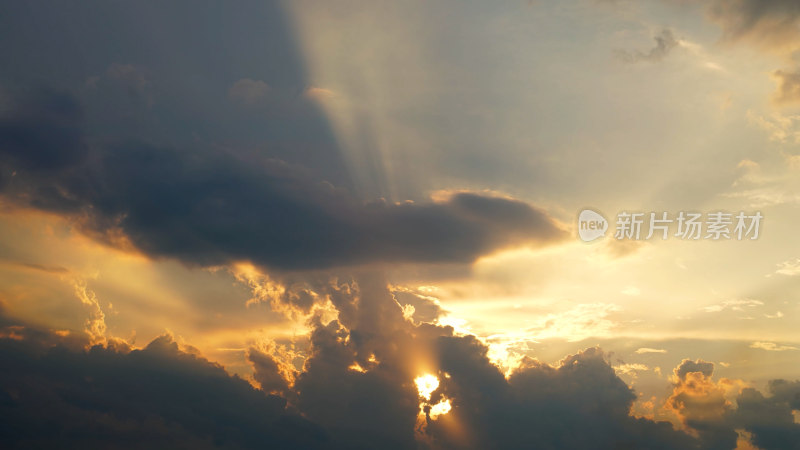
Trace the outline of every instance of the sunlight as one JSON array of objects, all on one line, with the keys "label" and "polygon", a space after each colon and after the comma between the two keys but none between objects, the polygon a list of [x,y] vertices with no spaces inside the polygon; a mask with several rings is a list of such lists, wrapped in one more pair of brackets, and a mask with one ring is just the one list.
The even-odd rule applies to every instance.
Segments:
[{"label": "sunlight", "polygon": [[439,379],[433,375],[429,374],[425,374],[416,378],[415,381],[420,397],[421,397],[427,400],[430,400],[432,392],[436,390],[439,385]]},{"label": "sunlight", "polygon": [[360,365],[356,362],[357,363],[354,363],[350,366],[348,368],[349,370],[358,372],[363,373],[367,372],[367,370],[365,369]]},{"label": "sunlight", "polygon": [[452,408],[449,399],[444,399],[431,407],[430,412],[430,418],[434,419],[439,416],[448,413]]}]

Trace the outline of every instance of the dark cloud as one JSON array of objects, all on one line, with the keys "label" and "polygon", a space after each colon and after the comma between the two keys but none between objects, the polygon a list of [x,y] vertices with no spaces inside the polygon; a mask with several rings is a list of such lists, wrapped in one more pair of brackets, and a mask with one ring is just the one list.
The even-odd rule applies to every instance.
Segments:
[{"label": "dark cloud", "polygon": [[792,449],[800,449],[800,424],[795,422],[793,411],[800,410],[800,381],[773,380],[768,383],[768,390],[769,396],[765,396],[760,392],[752,388],[744,388],[737,400],[738,409],[730,415],[729,420],[732,427],[745,429],[752,434],[752,440],[755,445],[765,450]]},{"label": "dark cloud", "polygon": [[[254,377],[265,391],[280,392],[280,397],[259,391],[165,335],[140,350],[131,350],[127,344],[111,340],[106,345],[89,347],[90,335],[57,336],[3,319],[0,340],[0,416],[4,418],[0,433],[5,448],[23,448],[58,444],[59,448],[256,448],[340,448],[355,449],[462,448],[466,449],[527,448],[534,442],[538,448],[697,448],[694,439],[666,424],[632,417],[628,414],[635,395],[615,374],[602,351],[594,348],[566,358],[557,368],[530,360],[507,379],[487,358],[487,347],[474,336],[455,336],[452,328],[427,324],[415,325],[405,319],[382,277],[363,273],[354,280],[332,283],[339,296],[332,299],[342,310],[341,322],[313,319],[308,358],[292,382],[282,375],[280,363],[268,352],[251,350],[248,355],[254,367]],[[435,374],[441,382],[420,416],[421,400],[413,379],[425,373]],[[446,399],[452,406],[450,413],[432,418],[430,406]]]},{"label": "dark cloud", "polygon": [[[350,187],[348,174],[328,122],[315,103],[303,95],[310,83],[294,38],[295,34],[279,0],[244,0],[238,9],[217,2],[198,5],[188,0],[179,0],[167,5],[152,1],[115,3],[93,0],[70,6],[51,0],[39,0],[26,4],[5,4],[0,7],[0,57],[15,62],[0,73],[0,96],[15,96],[32,85],[53,87],[60,92],[69,91],[81,101],[84,136],[111,140],[132,139],[192,149],[198,141],[222,149],[235,148],[311,168],[336,185]],[[229,99],[229,89],[243,79],[266,84],[270,88],[265,100],[246,107]],[[69,140],[57,139],[63,145],[47,145],[50,151],[72,155],[64,149]],[[39,133],[56,139],[54,133]]]},{"label": "dark cloud", "polygon": [[[354,330],[348,333],[336,320],[325,326],[317,326],[312,335],[312,354],[295,384],[296,405],[311,420],[321,424],[339,438],[347,448],[375,448],[398,449],[415,447],[414,427],[419,409],[417,392],[412,382],[413,374],[409,366],[401,361],[411,354],[405,352],[411,348],[409,335],[401,332],[389,333],[379,341],[373,341],[375,334]],[[350,369],[357,362],[365,371]],[[374,355],[376,362],[369,362],[369,356]],[[386,337],[395,339],[390,342]]]},{"label": "dark cloud", "polygon": [[285,396],[288,390],[288,382],[281,372],[278,364],[272,356],[261,351],[251,349],[248,353],[248,360],[252,363],[254,371],[253,377],[259,384],[261,389],[266,392],[271,393],[280,394]]},{"label": "dark cloud", "polygon": [[229,376],[223,368],[191,353],[184,352],[168,335],[157,338],[142,350],[130,350],[125,344],[112,342],[105,346],[95,346],[85,350],[75,345],[68,345],[64,338],[30,330],[23,326],[13,325],[16,335],[0,338],[0,423],[0,442],[3,448],[223,448],[230,449],[263,448],[324,448],[327,437],[321,429],[295,414],[287,412],[284,398],[264,394],[242,379]]},{"label": "dark cloud", "polygon": [[246,78],[236,81],[231,87],[227,93],[232,100],[240,102],[246,105],[251,105],[262,101],[271,88],[263,81]]},{"label": "dark cloud", "polygon": [[[472,448],[525,448],[532,445],[542,449],[585,448],[609,449],[622,448],[652,449],[659,448],[697,448],[696,442],[690,436],[675,431],[669,423],[633,418],[628,413],[636,396],[628,386],[616,376],[601,350],[592,348],[566,358],[556,367],[531,361],[527,366],[517,370],[507,380],[486,357],[486,348],[473,337],[443,337],[439,340],[443,363],[442,368],[450,377],[442,377],[443,384],[436,393],[452,399],[453,409],[443,419],[429,424],[430,434],[446,448],[453,446]],[[469,436],[469,445],[463,445],[448,425],[447,420],[458,423]]]},{"label": "dark cloud", "polygon": [[708,15],[723,28],[723,40],[734,41],[742,39],[750,39],[760,44],[772,46],[783,46],[790,43],[791,39],[797,38],[798,34],[797,24],[800,19],[800,3],[794,0],[715,0],[708,4]]},{"label": "dark cloud", "polygon": [[664,0],[665,2],[682,5],[687,4],[699,5],[704,8],[707,16],[721,27],[723,33],[722,38],[724,42],[731,43],[744,40],[767,47],[780,49],[786,46],[797,47],[797,42],[791,42],[799,35],[797,25],[800,20],[800,3],[794,0]]},{"label": "dark cloud", "polygon": [[694,361],[689,359],[684,359],[678,367],[673,371],[679,380],[684,381],[689,373],[701,373],[704,377],[709,377],[712,375],[714,368],[714,363],[698,360]]},{"label": "dark cloud", "polygon": [[793,411],[800,409],[800,381],[773,380],[768,383],[767,396],[752,387],[742,388],[734,403],[726,399],[726,391],[737,386],[737,381],[723,378],[719,380],[712,379],[714,365],[710,362],[685,360],[674,370],[676,378],[674,389],[666,405],[677,413],[686,427],[696,433],[702,444],[702,448],[717,449],[734,449],[737,444],[738,429],[749,433],[752,443],[762,450],[800,449],[800,425],[795,422]]},{"label": "dark cloud", "polygon": [[[382,276],[364,272],[353,279],[330,280],[326,288],[313,282],[309,285],[327,296],[340,312],[340,319],[324,323],[318,315],[313,320],[307,359],[290,378],[274,352],[251,349],[248,356],[263,392],[206,360],[190,347],[181,347],[168,335],[157,338],[141,350],[116,340],[90,347],[91,337],[84,333],[57,335],[3,318],[0,322],[0,437],[6,449],[55,446],[62,448],[262,448],[387,448],[472,449],[539,448],[734,449],[738,430],[747,430],[755,445],[765,449],[795,449],[800,429],[792,415],[800,406],[800,382],[773,380],[766,395],[750,388],[743,389],[734,406],[724,395],[732,380],[713,380],[713,363],[685,360],[675,369],[675,389],[667,404],[695,436],[674,429],[671,424],[629,415],[636,395],[615,373],[602,349],[591,348],[567,357],[554,367],[528,358],[507,377],[487,358],[488,347],[474,336],[456,336],[452,328],[426,324],[416,325],[406,319]],[[435,374],[440,382],[428,401],[419,396],[413,379],[425,373]],[[452,408],[447,414],[433,416],[431,405],[447,401]]]},{"label": "dark cloud", "polygon": [[[88,234],[118,245],[130,245],[154,257],[176,258],[188,264],[213,265],[243,260],[276,269],[310,269],[397,262],[469,263],[479,256],[509,246],[544,243],[564,237],[564,232],[543,212],[520,201],[461,192],[440,203],[398,203],[376,200],[376,192],[356,192],[326,117],[306,94],[311,85],[280,1],[250,1],[235,11],[218,4],[175,3],[167,7],[148,2],[117,4],[91,1],[68,9],[58,2],[42,1],[27,5],[4,5],[0,19],[0,56],[16,62],[0,79],[8,100],[0,111],[0,186],[7,201],[72,216]],[[33,90],[31,79],[58,88]],[[303,309],[309,306],[308,298],[297,298]],[[132,19],[149,27],[131,27]],[[47,30],[45,40],[35,30]],[[64,22],[82,25],[64,28]]]},{"label": "dark cloud", "polygon": [[54,170],[82,161],[86,156],[88,151],[81,126],[83,122],[83,112],[78,102],[68,94],[47,89],[32,89],[25,93],[25,99],[10,99],[0,112],[0,146],[5,164],[13,161],[15,166],[21,169],[31,169],[41,171]]},{"label": "dark cloud", "polygon": [[633,51],[621,50],[616,50],[616,55],[622,60],[629,63],[634,63],[642,61],[653,62],[658,62],[665,58],[673,49],[679,45],[678,41],[674,36],[672,30],[664,28],[659,34],[654,37],[656,44],[653,48],[646,52],[637,50]]},{"label": "dark cloud", "polygon": [[[630,407],[636,396],[614,372],[602,351],[594,348],[566,358],[557,368],[531,361],[507,379],[487,357],[487,346],[474,336],[455,336],[452,328],[428,324],[414,325],[403,317],[395,293],[389,291],[383,278],[374,274],[361,274],[352,280],[339,280],[330,287],[331,300],[340,312],[340,320],[324,324],[317,319],[314,323],[309,357],[288,394],[289,399],[305,416],[324,427],[342,445],[349,448],[460,448],[467,449],[526,448],[535,443],[537,448],[697,448],[694,439],[673,429],[672,425],[629,416]],[[427,417],[420,417],[420,398],[413,380],[424,373],[434,374],[441,382],[424,408]],[[453,408],[448,414],[431,417],[431,406],[447,399]]]},{"label": "dark cloud", "polygon": [[103,134],[127,134],[132,133],[145,127],[155,101],[155,95],[150,76],[145,68],[132,64],[125,64],[114,62],[104,72],[98,75],[93,75],[87,78],[83,91],[86,103],[91,105],[91,116],[97,116],[104,127]]},{"label": "dark cloud", "polygon": [[470,262],[482,254],[513,245],[544,243],[562,238],[565,234],[545,213],[521,201],[459,192],[444,202],[427,204],[376,202],[365,204],[304,168],[271,158],[238,155],[201,144],[187,151],[134,140],[115,144],[94,143],[89,153],[83,143],[89,140],[81,134],[80,109],[65,95],[43,94],[34,106],[17,108],[0,119],[0,139],[10,144],[0,149],[6,181],[5,195],[21,204],[81,217],[86,230],[103,237],[124,235],[135,247],[155,257],[173,257],[190,264],[215,265],[244,259],[271,268],[300,269],[387,262]]}]

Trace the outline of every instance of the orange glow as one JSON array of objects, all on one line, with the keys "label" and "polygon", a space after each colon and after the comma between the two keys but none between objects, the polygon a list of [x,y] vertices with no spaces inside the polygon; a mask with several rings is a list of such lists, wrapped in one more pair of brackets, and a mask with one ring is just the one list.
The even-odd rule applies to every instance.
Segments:
[{"label": "orange glow", "polygon": [[421,397],[429,401],[432,393],[438,388],[439,384],[439,380],[434,375],[426,374],[418,377],[414,380],[418,390],[420,397]]},{"label": "orange glow", "polygon": [[434,419],[439,416],[448,413],[452,408],[449,399],[444,399],[431,407],[430,414],[430,418]]},{"label": "orange glow", "polygon": [[361,373],[365,373],[367,370],[362,367],[357,363],[355,363],[348,367],[349,370],[356,371]]}]

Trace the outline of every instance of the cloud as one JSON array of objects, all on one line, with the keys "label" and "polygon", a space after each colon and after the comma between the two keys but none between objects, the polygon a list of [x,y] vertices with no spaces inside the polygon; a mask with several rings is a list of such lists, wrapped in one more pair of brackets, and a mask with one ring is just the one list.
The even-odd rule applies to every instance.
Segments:
[{"label": "cloud", "polygon": [[266,83],[260,80],[256,80],[245,78],[237,81],[228,89],[228,96],[232,99],[247,105],[252,105],[257,103],[265,98],[271,89]]},{"label": "cloud", "polygon": [[[728,45],[743,44],[752,46],[760,50],[765,50],[782,57],[787,64],[792,64],[793,68],[774,71],[772,75],[778,82],[778,89],[773,95],[774,103],[781,105],[793,104],[800,101],[800,71],[792,57],[800,48],[800,3],[794,0],[712,0],[708,1],[688,0],[664,0],[665,2],[682,4],[689,3],[700,5],[705,9],[707,18],[721,28],[721,42]],[[634,60],[635,54],[627,54],[628,58]],[[640,57],[648,56],[640,53]],[[622,51],[623,59],[626,53]],[[716,68],[714,64],[708,67]]]},{"label": "cloud", "polygon": [[680,365],[673,371],[678,380],[685,380],[687,375],[691,373],[700,373],[706,377],[710,377],[712,375],[714,366],[713,363],[700,360],[693,361],[685,358]]},{"label": "cloud", "polygon": [[271,355],[256,349],[251,349],[248,353],[248,360],[252,363],[254,370],[253,378],[258,382],[261,389],[268,393],[286,395],[288,390],[289,382],[281,372],[279,365]]},{"label": "cloud", "polygon": [[[440,377],[440,386],[434,393],[433,402],[441,396],[451,399],[452,410],[436,421],[429,421],[428,430],[435,442],[446,448],[525,448],[533,443],[542,448],[695,448],[693,438],[673,430],[671,424],[630,417],[629,410],[636,396],[615,374],[601,350],[592,348],[566,358],[556,367],[531,361],[506,379],[486,358],[485,351],[472,337],[443,337],[438,345],[443,356],[442,371],[450,377]],[[457,432],[463,432],[469,445],[464,446]]]},{"label": "cloud", "polygon": [[[93,447],[128,441],[132,447],[255,448],[267,442],[279,448],[516,448],[536,441],[544,448],[696,448],[692,437],[674,430],[670,424],[632,417],[628,414],[636,395],[615,373],[601,349],[592,348],[568,357],[555,367],[528,360],[507,378],[487,358],[487,346],[474,336],[455,336],[452,328],[426,324],[416,325],[403,318],[402,311],[381,275],[363,274],[356,280],[333,282],[326,293],[340,312],[340,319],[325,322],[318,316],[313,318],[308,357],[293,377],[286,377],[281,362],[274,357],[275,349],[250,349],[249,358],[254,367],[254,378],[263,392],[201,357],[194,349],[179,346],[170,335],[161,336],[140,350],[116,340],[91,347],[88,333],[61,336],[3,320],[0,336],[0,410],[10,421],[0,431],[13,448],[57,442],[64,448]],[[428,372],[439,380],[428,401],[421,397],[413,380]],[[40,430],[43,419],[48,425],[48,432]]]},{"label": "cloud", "polygon": [[[616,374],[650,370],[642,364],[623,364],[613,368],[601,348],[589,348],[550,366],[525,356],[517,368],[505,375],[488,357],[488,346],[473,335],[455,335],[453,328],[405,320],[397,292],[378,272],[362,272],[352,278],[309,280],[308,287],[335,306],[339,319],[325,320],[320,314],[310,317],[311,333],[304,363],[296,361],[298,353],[274,344],[249,349],[248,358],[254,369],[252,381],[260,390],[203,358],[191,347],[178,345],[170,335],[161,336],[139,350],[113,338],[93,347],[90,332],[53,333],[0,317],[0,413],[11,420],[0,432],[12,448],[57,443],[64,448],[106,446],[126,440],[134,447],[257,448],[267,441],[284,448],[521,448],[535,441],[541,448],[654,448],[658,449],[735,448],[739,429],[747,432],[761,449],[789,448],[798,430],[791,413],[797,406],[800,382],[771,381],[768,397],[736,380],[713,380],[714,364],[700,360],[684,360],[674,371],[674,390],[664,405],[690,433],[677,430],[669,423],[634,417],[629,413],[637,394]],[[426,374],[438,381],[430,392],[419,392],[413,380]],[[48,432],[40,430],[43,419],[48,425]],[[656,348],[637,353],[660,352]]]},{"label": "cloud", "polygon": [[397,287],[393,294],[396,300],[412,319],[417,323],[425,322],[432,323],[446,312],[442,308],[436,298],[416,292],[406,288]]},{"label": "cloud", "polygon": [[103,98],[105,113],[118,113],[125,112],[130,113],[132,108],[143,106],[148,109],[153,106],[155,100],[153,94],[152,83],[146,69],[133,64],[112,63],[103,74],[90,77],[86,80],[86,86],[92,90],[91,94],[96,94]]},{"label": "cloud", "polygon": [[776,70],[773,75],[778,82],[778,89],[774,97],[775,103],[783,104],[796,103],[800,101],[800,70],[794,71]]},{"label": "cloud", "polygon": [[80,279],[75,279],[71,281],[75,294],[84,306],[88,307],[90,310],[89,318],[86,322],[85,330],[91,338],[93,343],[103,343],[106,339],[106,333],[107,327],[105,321],[105,314],[102,310],[100,303],[95,293],[87,287],[86,282]]},{"label": "cloud", "polygon": [[335,96],[336,94],[332,90],[318,87],[311,86],[304,91],[304,95],[308,98],[317,101],[322,102]]},{"label": "cloud", "polygon": [[758,341],[754,342],[750,346],[750,348],[759,349],[769,351],[775,351],[775,352],[791,350],[797,350],[797,347],[789,346],[779,345],[773,342]]},{"label": "cloud", "polygon": [[[738,435],[727,423],[727,415],[732,407],[731,402],[726,399],[726,388],[711,379],[714,367],[713,363],[700,360],[694,361],[685,358],[679,366],[674,369],[675,383],[672,395],[667,399],[665,406],[675,412],[685,426],[695,431],[703,444],[702,448],[734,449]],[[720,383],[728,383],[724,378]]]},{"label": "cloud", "polygon": [[120,237],[135,248],[154,257],[171,257],[193,265],[219,265],[248,260],[257,265],[282,269],[306,269],[378,263],[430,263],[451,262],[468,263],[485,254],[511,246],[539,245],[565,238],[566,232],[546,213],[522,201],[467,192],[456,193],[446,199],[427,203],[392,203],[381,200],[364,203],[298,165],[271,158],[235,155],[198,144],[198,148],[184,150],[137,141],[127,141],[92,148],[91,155],[85,148],[79,108],[67,97],[45,92],[33,105],[26,103],[0,120],[0,142],[7,143],[0,152],[5,197],[19,204],[76,217],[86,232],[119,246]]},{"label": "cloud", "polygon": [[793,412],[800,409],[800,381],[773,380],[768,383],[768,397],[753,388],[744,388],[737,400],[738,409],[729,418],[732,426],[744,428],[750,432],[753,444],[764,450],[773,450],[798,448],[800,440],[800,424],[795,422]]},{"label": "cloud", "polygon": [[650,369],[649,367],[643,364],[637,363],[624,363],[614,367],[615,372],[618,373],[636,377],[638,372],[645,371],[649,371]]},{"label": "cloud", "polygon": [[622,294],[630,296],[637,296],[641,295],[641,290],[637,287],[632,285],[624,288],[621,292]]},{"label": "cloud", "polygon": [[761,306],[765,303],[761,301],[752,299],[734,299],[730,300],[725,300],[718,304],[708,306],[701,308],[706,312],[720,312],[729,309],[733,311],[744,311],[745,308],[751,308]]},{"label": "cloud", "polygon": [[635,353],[639,354],[652,353],[667,353],[667,350],[663,349],[659,349],[643,347],[636,350]]},{"label": "cloud", "polygon": [[617,322],[607,318],[613,313],[622,310],[618,305],[603,303],[579,304],[571,309],[561,312],[548,314],[536,321],[535,325],[528,330],[531,339],[564,338],[574,342],[590,337],[606,336],[617,326]]},{"label": "cloud", "polygon": [[[26,99],[12,104],[0,117],[0,144],[2,161],[6,164],[13,160],[16,168],[23,169],[33,169],[39,171],[56,170],[79,162],[87,156],[88,150],[82,128],[83,112],[78,102],[71,95],[47,89],[36,89],[25,94]],[[11,171],[5,170],[0,176],[0,186],[9,182]]]},{"label": "cloud", "polygon": [[[791,55],[800,49],[800,3],[793,0],[714,0],[705,4],[708,17],[722,28],[722,41],[729,44],[746,43],[761,49],[773,52],[786,58],[787,62],[791,61]],[[796,68],[788,70],[777,70],[773,74],[779,85],[772,99],[778,104],[796,103],[800,98],[800,75]]]},{"label": "cloud", "polygon": [[[784,115],[776,112],[767,117],[759,115],[748,109],[747,116],[748,122],[762,129],[768,134],[771,141],[783,143],[800,143],[800,116],[794,115]],[[756,170],[759,168],[750,164],[750,170]],[[747,166],[741,167],[747,169]]]},{"label": "cloud", "polygon": [[730,42],[749,40],[759,45],[774,48],[797,47],[800,34],[798,27],[800,20],[800,4],[793,0],[714,0],[708,4],[708,14],[710,18],[721,26],[723,33],[723,40]]},{"label": "cloud", "polygon": [[5,418],[0,433],[5,448],[121,448],[258,448],[262,448],[266,441],[280,448],[323,448],[327,438],[322,430],[296,414],[286,412],[284,398],[263,394],[241,378],[229,376],[223,368],[179,347],[169,335],[159,337],[142,349],[131,349],[119,341],[86,349],[73,345],[67,346],[62,337],[20,326],[25,339],[0,339],[0,386],[0,415]]},{"label": "cloud", "polygon": [[679,41],[675,38],[673,32],[669,29],[664,28],[654,38],[656,42],[656,46],[646,52],[638,51],[616,50],[616,56],[623,61],[629,63],[634,63],[643,61],[648,62],[657,62],[663,60],[676,47],[680,45]]},{"label": "cloud", "polygon": [[36,263],[26,263],[16,263],[20,266],[29,269],[42,272],[54,274],[65,274],[70,273],[68,269],[64,267],[55,265],[47,265]]},{"label": "cloud", "polygon": [[[289,394],[289,399],[305,416],[322,426],[348,447],[414,448],[421,443],[428,448],[518,448],[535,442],[543,448],[580,448],[590,446],[605,448],[628,446],[636,448],[694,448],[693,438],[672,429],[670,424],[631,417],[629,413],[635,394],[618,378],[601,350],[593,348],[567,358],[555,367],[528,359],[508,378],[488,358],[488,346],[472,335],[456,336],[452,328],[423,323],[417,325],[405,319],[395,291],[390,291],[382,277],[372,274],[363,274],[350,282],[339,280],[330,292],[332,301],[340,312],[340,318],[327,323],[314,319],[310,353]],[[415,387],[414,380],[426,373],[439,381],[427,400]]]},{"label": "cloud", "polygon": [[[752,445],[764,450],[793,449],[800,441],[800,425],[794,421],[793,411],[800,408],[800,381],[774,380],[769,381],[766,395],[740,381],[723,378],[718,381],[712,379],[713,363],[685,360],[675,370],[676,380],[673,392],[665,405],[679,416],[686,427],[698,435],[703,448],[733,449],[737,443],[737,436],[743,434],[749,437]],[[735,403],[729,399],[735,397]]]}]

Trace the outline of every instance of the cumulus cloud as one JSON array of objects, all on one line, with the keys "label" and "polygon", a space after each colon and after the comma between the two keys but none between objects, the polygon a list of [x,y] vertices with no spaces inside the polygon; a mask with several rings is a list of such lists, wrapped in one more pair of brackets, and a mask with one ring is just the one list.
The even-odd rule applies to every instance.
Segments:
[{"label": "cumulus cloud", "polygon": [[607,363],[605,354],[600,349],[592,348],[566,358],[556,367],[530,361],[507,379],[486,359],[485,350],[473,337],[443,337],[438,345],[443,359],[442,371],[450,376],[444,377],[432,400],[444,397],[451,399],[452,410],[438,420],[429,422],[428,429],[436,442],[447,448],[524,448],[534,443],[540,448],[695,448],[693,438],[674,430],[669,423],[634,418],[628,414],[636,396]]},{"label": "cumulus cloud", "polygon": [[723,386],[719,385],[712,379],[714,364],[700,360],[694,361],[686,359],[674,370],[675,380],[675,385],[672,395],[667,399],[666,406],[675,411],[685,426],[695,431],[703,443],[703,448],[731,449],[735,447],[738,435],[727,423],[726,418],[732,407],[731,402],[725,398],[726,391]]},{"label": "cumulus cloud", "polygon": [[743,436],[749,439],[748,443],[764,450],[795,449],[800,441],[800,425],[794,421],[793,411],[800,409],[800,381],[772,380],[768,383],[766,395],[740,381],[723,378],[717,381],[713,379],[713,364],[699,360],[695,361],[686,359],[675,370],[675,384],[674,389],[665,406],[675,412],[690,431],[698,436],[704,448],[737,449],[737,440]]},{"label": "cumulus cloud", "polygon": [[796,449],[800,440],[800,425],[794,421],[793,411],[800,410],[800,381],[773,380],[769,382],[767,396],[752,388],[744,388],[737,400],[738,407],[729,420],[734,427],[747,429],[750,433],[753,444],[764,450]]},{"label": "cumulus cloud", "polygon": [[522,201],[461,191],[444,200],[426,203],[392,203],[380,200],[365,204],[340,188],[314,176],[305,168],[269,158],[242,158],[209,148],[182,150],[133,140],[87,150],[80,120],[80,108],[68,97],[45,92],[33,105],[26,102],[0,119],[0,142],[5,143],[0,154],[5,196],[19,204],[78,217],[86,230],[110,241],[122,237],[137,249],[155,257],[172,257],[189,264],[216,265],[246,260],[262,266],[285,269],[319,268],[387,262],[470,262],[481,255],[510,246],[542,244],[564,238],[566,232],[544,212]]},{"label": "cumulus cloud", "polygon": [[[614,372],[605,353],[595,347],[568,357],[555,367],[528,359],[507,378],[487,357],[487,346],[474,336],[457,336],[451,327],[410,323],[381,275],[367,274],[329,284],[327,295],[340,312],[339,319],[326,322],[319,316],[313,317],[308,358],[290,378],[270,349],[250,349],[249,358],[254,367],[253,382],[262,387],[259,391],[165,335],[139,350],[114,340],[91,347],[88,334],[63,337],[4,322],[0,342],[3,389],[0,407],[13,422],[1,431],[6,441],[20,447],[58,441],[61,447],[97,446],[130,438],[130,446],[191,446],[195,448],[252,448],[268,442],[280,448],[518,448],[535,442],[543,448],[696,448],[695,438],[673,429],[669,423],[631,417],[629,412],[636,395]],[[413,380],[426,373],[438,378],[438,384],[425,401]],[[37,425],[44,416],[49,424],[49,434],[42,434]]]},{"label": "cumulus cloud", "polygon": [[4,329],[16,327],[20,339],[0,338],[0,415],[4,418],[0,433],[4,448],[262,448],[266,441],[280,448],[326,448],[327,437],[321,429],[296,414],[287,412],[285,399],[267,395],[240,378],[229,376],[223,368],[179,347],[169,335],[159,337],[142,349],[131,349],[124,343],[116,342],[84,348],[78,344],[90,344],[86,337],[62,337],[21,325],[6,325]]},{"label": "cumulus cloud", "polygon": [[[310,317],[311,333],[303,361],[296,361],[298,353],[274,345],[250,349],[247,356],[254,368],[252,381],[260,390],[200,356],[196,350],[178,345],[169,334],[158,338],[139,350],[113,338],[94,346],[89,332],[53,333],[0,317],[0,411],[12,420],[0,432],[12,448],[58,442],[63,448],[101,446],[127,439],[132,447],[189,446],[196,448],[255,448],[268,441],[281,448],[523,448],[534,441],[541,448],[651,448],[655,449],[734,448],[742,430],[762,449],[791,448],[800,426],[793,422],[800,382],[772,381],[766,396],[736,380],[713,380],[714,363],[686,359],[674,370],[673,391],[665,404],[689,433],[674,429],[671,424],[630,415],[637,394],[616,374],[649,370],[639,363],[612,367],[605,352],[598,348],[589,348],[550,366],[526,356],[508,375],[489,360],[487,345],[473,335],[457,335],[451,327],[408,321],[397,297],[398,287],[389,285],[380,273],[362,271],[353,278],[336,278],[307,285],[337,309],[338,318],[328,320],[318,313]],[[426,393],[418,390],[414,380],[424,374],[437,380]],[[47,433],[41,430],[42,417],[49,424]]]}]

